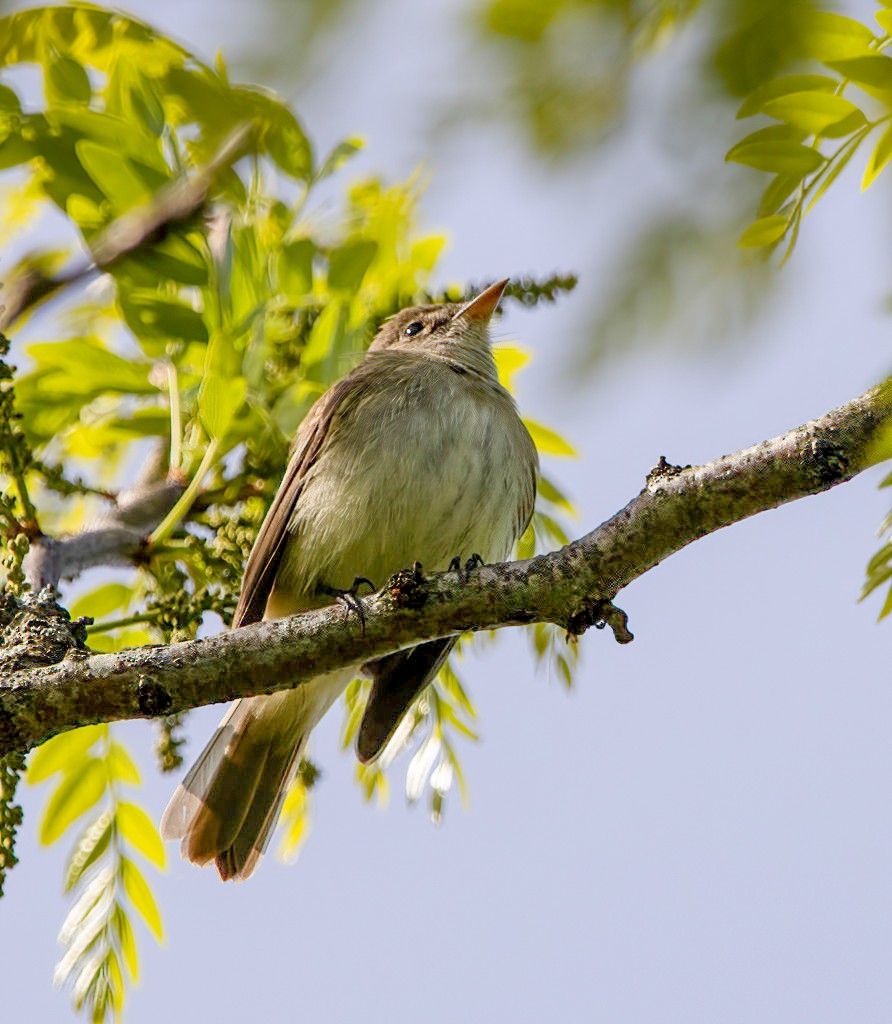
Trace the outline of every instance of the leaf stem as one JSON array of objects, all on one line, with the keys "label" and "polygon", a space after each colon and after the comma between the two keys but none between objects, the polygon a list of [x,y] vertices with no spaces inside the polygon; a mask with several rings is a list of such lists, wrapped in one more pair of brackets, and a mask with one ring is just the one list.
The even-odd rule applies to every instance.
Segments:
[{"label": "leaf stem", "polygon": [[199,466],[186,489],[156,529],[149,535],[148,542],[151,547],[167,539],[191,507],[200,489],[204,478],[214,463],[220,444],[219,439],[213,438],[209,443]]},{"label": "leaf stem", "polygon": [[168,388],[171,426],[169,468],[171,472],[177,472],[180,468],[182,457],[182,424],[177,365],[171,360],[167,366]]},{"label": "leaf stem", "polygon": [[113,620],[109,620],[96,623],[87,627],[88,634],[93,634],[111,631],[111,630],[141,623],[154,621],[155,616],[148,613],[141,613]]}]

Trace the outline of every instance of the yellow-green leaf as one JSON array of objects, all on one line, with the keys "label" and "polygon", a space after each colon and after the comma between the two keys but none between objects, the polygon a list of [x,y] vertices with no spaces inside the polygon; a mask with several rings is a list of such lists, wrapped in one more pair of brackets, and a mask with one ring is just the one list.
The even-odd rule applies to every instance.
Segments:
[{"label": "yellow-green leaf", "polygon": [[841,74],[869,92],[877,92],[885,94],[892,90],[892,58],[878,53],[849,59],[834,61],[830,66]]},{"label": "yellow-green leaf", "polygon": [[113,926],[117,932],[118,942],[132,980],[136,982],[139,976],[137,949],[133,930],[128,917],[121,907],[116,907],[113,917]]},{"label": "yellow-green leaf", "polygon": [[109,773],[117,781],[122,783],[139,784],[140,780],[140,773],[125,747],[119,741],[112,741],[109,746],[107,761]]},{"label": "yellow-green leaf", "polygon": [[578,454],[573,447],[562,437],[554,431],[535,421],[525,419],[524,422],[540,454],[544,454],[563,457],[574,457]]},{"label": "yellow-green leaf", "polygon": [[846,16],[828,12],[812,12],[798,40],[802,54],[826,62],[855,57],[868,52],[871,43],[875,41],[875,35],[862,23]]},{"label": "yellow-green leaf", "polygon": [[516,344],[500,344],[493,347],[493,353],[500,382],[509,390],[513,390],[515,374],[527,364],[531,358],[531,351]]},{"label": "yellow-green leaf", "polygon": [[118,827],[123,838],[149,860],[162,870],[166,864],[165,851],[156,826],[142,808],[132,802],[122,801],[117,804],[116,818]]},{"label": "yellow-green leaf", "polygon": [[745,140],[729,150],[725,160],[736,162],[759,170],[777,174],[786,174],[801,178],[815,171],[823,165],[825,158],[815,149],[793,142],[749,142]]},{"label": "yellow-green leaf", "polygon": [[764,83],[752,92],[744,101],[737,113],[738,120],[762,112],[765,103],[782,96],[809,91],[814,91],[826,93],[835,91],[839,84],[838,79],[825,75],[787,75],[772,79]]},{"label": "yellow-green leaf", "polygon": [[886,128],[878,141],[871,154],[864,172],[861,189],[868,188],[885,167],[892,156],[892,124]]},{"label": "yellow-green leaf", "polygon": [[786,95],[769,100],[762,107],[766,114],[788,124],[810,135],[818,135],[830,126],[851,117],[854,130],[866,123],[866,119],[857,106],[842,96],[813,91],[805,91]]},{"label": "yellow-green leaf", "polygon": [[28,767],[27,780],[31,785],[44,781],[57,771],[68,770],[78,761],[82,760],[91,746],[107,732],[107,726],[103,725],[87,726],[57,735],[46,742],[33,754]]},{"label": "yellow-green leaf", "polygon": [[876,21],[886,34],[892,34],[892,10],[887,9],[883,9],[875,12],[874,16]]},{"label": "yellow-green leaf", "polygon": [[739,247],[760,247],[772,244],[780,239],[786,231],[789,223],[786,217],[779,215],[764,217],[756,221],[745,230],[738,241]]},{"label": "yellow-green leaf", "polygon": [[101,760],[91,757],[80,763],[73,771],[66,773],[50,797],[41,820],[39,836],[43,845],[49,845],[59,839],[72,824],[99,801],[106,790],[107,778],[105,767]]},{"label": "yellow-green leaf", "polygon": [[120,863],[120,871],[125,891],[132,904],[159,942],[163,942],[163,925],[157,904],[149,886],[142,873],[133,861],[123,856]]},{"label": "yellow-green leaf", "polygon": [[108,583],[86,593],[72,604],[69,609],[72,619],[84,616],[89,616],[95,619],[102,618],[119,609],[126,607],[132,596],[132,588],[120,583]]}]

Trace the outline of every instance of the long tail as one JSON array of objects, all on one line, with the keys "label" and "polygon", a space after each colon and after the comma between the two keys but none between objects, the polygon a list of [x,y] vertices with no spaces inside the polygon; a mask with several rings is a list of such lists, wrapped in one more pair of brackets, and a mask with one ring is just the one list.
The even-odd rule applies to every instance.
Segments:
[{"label": "long tail", "polygon": [[235,702],[173,796],[162,818],[160,828],[163,839],[180,839],[182,857],[203,867],[214,860],[222,880],[244,880],[252,874],[269,844],[288,787],[294,775],[309,734],[351,678],[352,672],[337,672],[290,690]]}]

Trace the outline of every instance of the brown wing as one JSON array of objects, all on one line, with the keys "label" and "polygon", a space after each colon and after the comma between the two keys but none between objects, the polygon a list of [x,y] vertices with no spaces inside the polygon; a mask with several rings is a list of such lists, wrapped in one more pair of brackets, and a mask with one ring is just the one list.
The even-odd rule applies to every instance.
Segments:
[{"label": "brown wing", "polygon": [[262,525],[245,567],[240,596],[233,618],[233,628],[259,621],[263,618],[267,601],[274,582],[289,535],[288,526],[303,488],[308,470],[314,463],[324,443],[333,417],[358,382],[358,376],[354,371],[335,384],[316,401],[300,425],[286,472]]},{"label": "brown wing", "polygon": [[427,642],[367,663],[363,668],[374,680],[356,741],[357,758],[364,764],[372,762],[380,753],[393,734],[401,720],[423,688],[434,678],[455,644],[457,637],[449,637]]}]

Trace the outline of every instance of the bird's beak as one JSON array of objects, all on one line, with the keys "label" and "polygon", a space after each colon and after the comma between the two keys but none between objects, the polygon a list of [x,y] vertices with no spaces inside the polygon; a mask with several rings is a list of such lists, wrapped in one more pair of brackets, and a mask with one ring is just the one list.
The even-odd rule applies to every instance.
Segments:
[{"label": "bird's beak", "polygon": [[454,319],[465,318],[482,321],[485,323],[489,321],[501,298],[509,279],[505,279],[492,285],[481,292],[462,307],[456,313]]}]

